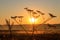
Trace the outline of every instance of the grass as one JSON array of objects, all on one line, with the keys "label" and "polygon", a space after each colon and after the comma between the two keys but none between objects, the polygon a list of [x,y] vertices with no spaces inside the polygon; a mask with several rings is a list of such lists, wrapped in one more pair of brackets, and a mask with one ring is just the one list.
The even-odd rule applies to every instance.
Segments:
[{"label": "grass", "polygon": [[21,34],[10,34],[12,35],[8,34],[3,34],[5,35],[1,34],[0,35],[0,40],[60,40],[60,34],[56,33],[51,33],[49,34],[37,34],[33,35]]}]

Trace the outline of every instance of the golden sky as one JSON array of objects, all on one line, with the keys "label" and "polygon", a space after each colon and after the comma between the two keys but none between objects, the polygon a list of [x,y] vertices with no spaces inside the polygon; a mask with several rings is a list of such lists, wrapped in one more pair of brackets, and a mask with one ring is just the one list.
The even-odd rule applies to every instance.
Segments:
[{"label": "golden sky", "polygon": [[[4,19],[6,19],[4,18],[10,19],[11,16],[18,16],[23,15],[24,16],[23,21],[24,24],[28,24],[29,22],[28,23],[29,19],[29,15],[27,11],[23,9],[26,7],[27,7],[34,10],[35,12],[35,10],[39,10],[46,14],[45,17],[46,18],[50,17],[46,15],[48,15],[48,13],[51,13],[57,16],[57,18],[55,18],[48,22],[49,23],[60,24],[60,0],[0,0],[0,24],[6,24]],[[43,22],[41,16],[39,19],[39,23],[42,23]]]}]

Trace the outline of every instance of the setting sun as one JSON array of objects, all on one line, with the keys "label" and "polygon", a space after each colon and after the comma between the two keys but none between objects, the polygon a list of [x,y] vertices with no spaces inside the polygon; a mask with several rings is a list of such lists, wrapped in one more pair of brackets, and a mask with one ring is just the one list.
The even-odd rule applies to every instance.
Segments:
[{"label": "setting sun", "polygon": [[30,22],[33,23],[35,22],[35,18],[30,18]]}]

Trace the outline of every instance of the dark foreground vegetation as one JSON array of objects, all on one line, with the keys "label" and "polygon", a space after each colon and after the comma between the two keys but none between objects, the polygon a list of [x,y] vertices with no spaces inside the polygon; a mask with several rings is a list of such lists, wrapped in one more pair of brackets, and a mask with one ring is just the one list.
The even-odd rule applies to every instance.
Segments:
[{"label": "dark foreground vegetation", "polygon": [[0,34],[0,40],[60,40],[60,34],[54,33],[50,34],[37,34],[33,35],[21,34]]}]

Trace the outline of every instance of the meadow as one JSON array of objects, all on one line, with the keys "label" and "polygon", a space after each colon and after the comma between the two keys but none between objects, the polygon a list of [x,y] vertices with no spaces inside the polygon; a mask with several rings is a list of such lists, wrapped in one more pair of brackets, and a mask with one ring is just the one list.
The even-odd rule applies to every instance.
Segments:
[{"label": "meadow", "polygon": [[[50,28],[47,26],[46,28],[45,26],[48,24],[45,24],[42,26],[41,24],[40,26],[38,25],[37,26],[39,26],[39,27],[37,27],[38,30],[36,31],[35,29],[33,34],[33,30],[30,29],[29,31],[28,29],[25,30],[21,28],[19,25],[16,25],[12,27],[11,32],[8,29],[7,25],[4,25],[4,26],[2,25],[2,27],[0,28],[0,40],[60,40],[60,32],[59,32],[60,30],[59,30],[60,26],[59,26],[60,24],[54,24],[55,26],[57,26],[56,28]],[[29,28],[29,26],[32,26],[32,25],[24,25],[25,28]],[[41,29],[40,29],[40,26],[41,26]],[[35,27],[36,27],[36,24]],[[45,30],[44,27],[45,27]],[[18,28],[20,28],[18,29]],[[5,27],[5,28],[4,28]],[[39,29],[38,28],[39,28]],[[40,30],[39,30],[40,29]]]}]

